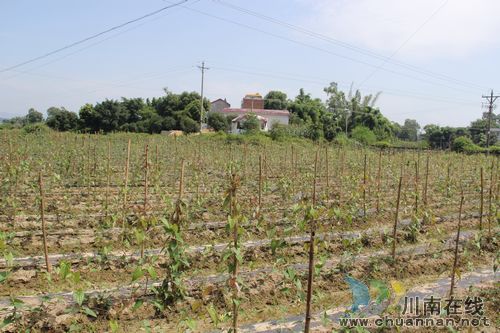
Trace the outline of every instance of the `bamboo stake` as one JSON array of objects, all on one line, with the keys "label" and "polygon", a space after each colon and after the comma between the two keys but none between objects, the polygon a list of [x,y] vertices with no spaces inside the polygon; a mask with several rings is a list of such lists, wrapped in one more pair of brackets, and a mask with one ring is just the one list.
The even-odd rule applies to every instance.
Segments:
[{"label": "bamboo stake", "polygon": [[455,280],[456,269],[458,262],[458,253],[460,234],[461,228],[462,210],[463,206],[464,198],[463,190],[462,190],[460,202],[459,214],[459,218],[457,231],[456,242],[455,240],[454,260],[452,270],[451,278],[450,293],[449,292],[450,297],[450,299],[453,294],[455,282]]},{"label": "bamboo stake", "polygon": [[328,151],[328,147],[325,147],[325,159],[326,177],[326,197],[328,201],[329,199],[330,186],[329,181],[329,168]]},{"label": "bamboo stake", "polygon": [[149,148],[147,144],[145,147],[145,161],[144,165],[145,171],[144,169],[145,174],[144,189],[144,202],[143,209],[145,215],[147,213],[148,197],[148,178],[149,172],[148,153]]},{"label": "bamboo stake", "polygon": [[398,188],[396,206],[395,218],[394,222],[393,231],[393,235],[392,240],[393,238],[392,249],[392,258],[395,263],[396,255],[397,231],[397,228],[399,216],[400,201],[401,195],[401,191],[403,176],[403,164],[401,167]]},{"label": "bamboo stake", "polygon": [[111,143],[112,142],[108,141],[108,150],[106,168],[106,182],[105,201],[105,215],[107,218],[108,214],[109,200],[110,180],[110,168],[111,148]]},{"label": "bamboo stake", "polygon": [[156,144],[155,151],[155,163],[156,171],[158,174],[160,169],[159,166],[159,149],[158,144]]},{"label": "bamboo stake", "polygon": [[[148,195],[148,145],[146,145],[145,148],[145,162],[144,166],[145,170],[144,189],[144,197],[143,210],[143,214],[146,218],[147,217],[147,213]],[[146,231],[145,230],[144,238],[141,243],[141,253],[140,251],[141,260],[144,256],[145,238],[145,235],[148,228],[146,226]]]},{"label": "bamboo stake", "polygon": [[47,240],[46,229],[44,212],[45,208],[44,188],[43,183],[42,172],[40,172],[38,182],[39,180],[40,202],[40,214],[42,225],[43,247],[46,266],[46,269],[49,274],[51,271],[51,266],[48,257],[48,251]]},{"label": "bamboo stake", "polygon": [[378,162],[377,179],[377,195],[376,210],[378,214],[380,211],[380,199],[381,181],[381,163],[382,153],[382,149],[380,149],[379,154]]},{"label": "bamboo stake", "polygon": [[[306,307],[305,328],[304,333],[310,333],[311,311],[312,292],[313,284],[314,258],[315,234],[316,228],[314,219],[310,220],[311,226],[310,235],[309,250],[309,254],[308,277],[307,292]],[[312,203],[313,209],[316,205],[316,183],[317,173],[318,155],[318,151],[316,151],[314,169],[313,194],[312,199]]]},{"label": "bamboo stake", "polygon": [[493,213],[492,208],[492,199],[493,195],[494,177],[493,179],[494,171],[494,162],[492,162],[490,177],[489,195],[488,210],[488,235],[491,239],[491,223],[493,218],[492,213]]},{"label": "bamboo stake", "polygon": [[127,197],[128,185],[129,169],[130,157],[131,139],[128,140],[127,151],[125,168],[125,172],[124,191],[123,206],[125,213],[127,209]]},{"label": "bamboo stake", "polygon": [[479,230],[482,231],[483,225],[483,220],[484,200],[484,184],[483,167],[481,167],[480,170],[480,213],[479,226]]},{"label": "bamboo stake", "polygon": [[263,160],[262,155],[259,155],[259,173],[258,200],[258,213],[260,214],[262,206],[262,197],[263,177]]},{"label": "bamboo stake", "polygon": [[367,156],[365,152],[364,158],[364,162],[363,181],[363,220],[366,220],[366,196],[367,178]]},{"label": "bamboo stake", "polygon": [[418,214],[418,200],[419,182],[419,164],[417,160],[415,163],[415,214]]},{"label": "bamboo stake", "polygon": [[181,161],[180,182],[179,183],[178,197],[178,201],[182,200],[183,193],[184,189],[184,174],[185,162],[183,158]]},{"label": "bamboo stake", "polygon": [[450,195],[450,174],[451,164],[449,163],[447,167],[447,171],[446,186],[446,196],[449,197]]},{"label": "bamboo stake", "polygon": [[[230,216],[234,218],[234,223],[232,231],[233,241],[233,248],[238,250],[238,229],[239,229],[236,197],[237,188],[239,184],[238,176],[234,173],[231,174],[230,205]],[[232,311],[233,315],[233,321],[232,332],[237,333],[238,329],[238,309],[239,307],[236,301],[239,297],[238,274],[239,268],[239,264],[238,259],[236,253],[233,256],[232,289],[233,307]]]},{"label": "bamboo stake", "polygon": [[428,186],[429,168],[429,152],[427,155],[426,162],[425,181],[424,186],[423,197],[423,201],[424,207],[427,207],[427,196]]}]

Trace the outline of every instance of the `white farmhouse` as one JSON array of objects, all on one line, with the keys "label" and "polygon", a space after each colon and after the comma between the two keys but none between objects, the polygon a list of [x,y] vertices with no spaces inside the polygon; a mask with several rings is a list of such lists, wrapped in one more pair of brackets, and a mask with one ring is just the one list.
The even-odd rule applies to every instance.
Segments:
[{"label": "white farmhouse", "polygon": [[220,109],[214,108],[209,112],[219,113],[232,119],[231,132],[236,134],[241,132],[242,123],[245,121],[248,114],[255,114],[260,122],[261,124],[261,130],[265,131],[269,131],[274,124],[288,125],[289,123],[290,112],[287,110],[280,110],[264,109],[264,100],[260,94],[248,94],[243,99],[241,108],[233,108],[227,107]]}]

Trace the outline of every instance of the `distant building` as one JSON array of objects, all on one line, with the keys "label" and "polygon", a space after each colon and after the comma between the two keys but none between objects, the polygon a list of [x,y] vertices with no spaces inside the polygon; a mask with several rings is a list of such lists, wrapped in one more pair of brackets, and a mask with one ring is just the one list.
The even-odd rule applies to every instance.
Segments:
[{"label": "distant building", "polygon": [[[231,133],[236,134],[238,134],[242,132],[244,122],[247,120],[251,113],[249,113],[238,116],[232,120],[231,125]],[[267,130],[268,119],[265,118],[257,115],[256,117],[260,124],[260,130]]]},{"label": "distant building", "polygon": [[260,94],[258,93],[254,93],[256,94],[248,94],[243,98],[241,106],[244,109],[264,109],[264,100]]},{"label": "distant building", "polygon": [[223,110],[225,108],[229,108],[230,106],[230,104],[226,101],[225,97],[224,99],[220,99],[220,98],[216,100],[211,102],[210,111],[211,112],[219,112]]},{"label": "distant building", "polygon": [[280,110],[264,109],[264,100],[258,92],[254,94],[248,94],[242,99],[241,108],[230,108],[230,106],[222,107],[225,103],[229,105],[225,100],[219,99],[213,102],[212,103],[211,112],[219,113],[231,118],[233,120],[231,126],[231,133],[240,133],[241,131],[242,124],[246,119],[248,114],[255,113],[261,124],[261,130],[268,131],[272,128],[273,124],[277,124],[288,125],[290,114],[288,110]]}]

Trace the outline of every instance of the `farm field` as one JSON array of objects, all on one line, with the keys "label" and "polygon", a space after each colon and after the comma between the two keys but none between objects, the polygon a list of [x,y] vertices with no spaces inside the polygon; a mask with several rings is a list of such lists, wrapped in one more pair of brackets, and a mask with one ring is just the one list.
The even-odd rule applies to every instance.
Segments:
[{"label": "farm field", "polygon": [[308,141],[275,142],[263,137],[233,137],[219,134],[175,137],[140,134],[87,135],[70,133],[25,134],[21,131],[5,130],[0,133],[0,313],[3,331],[158,332],[208,332],[229,331],[234,327],[243,332],[270,331],[303,331],[307,304],[311,304],[311,331],[329,332],[342,329],[337,318],[354,304],[347,276],[368,284],[375,304],[368,306],[371,315],[399,314],[398,300],[408,292],[431,288],[444,297],[450,293],[483,297],[492,332],[499,327],[498,232],[498,197],[499,189],[498,156],[466,155],[440,151],[397,150],[315,144]]}]

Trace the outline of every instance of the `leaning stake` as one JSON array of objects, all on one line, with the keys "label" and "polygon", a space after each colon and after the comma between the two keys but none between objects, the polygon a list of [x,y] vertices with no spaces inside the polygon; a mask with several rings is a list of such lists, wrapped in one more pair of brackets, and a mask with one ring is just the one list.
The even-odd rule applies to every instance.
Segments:
[{"label": "leaning stake", "polygon": [[392,258],[394,262],[395,260],[396,251],[397,235],[397,227],[399,215],[400,199],[401,195],[401,191],[403,175],[403,166],[401,166],[401,170],[399,180],[396,205],[395,219],[393,229],[393,233],[392,242],[393,240],[392,247]]}]

